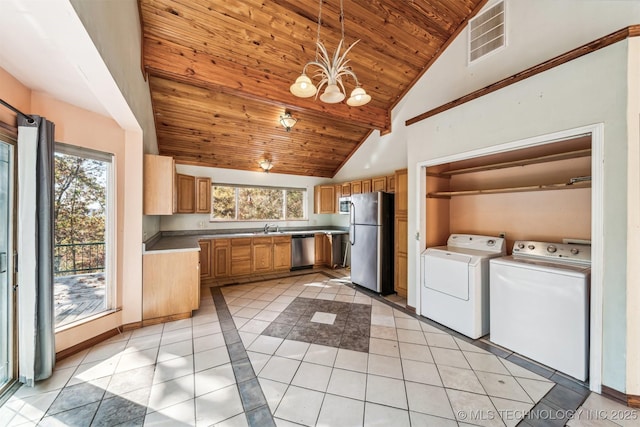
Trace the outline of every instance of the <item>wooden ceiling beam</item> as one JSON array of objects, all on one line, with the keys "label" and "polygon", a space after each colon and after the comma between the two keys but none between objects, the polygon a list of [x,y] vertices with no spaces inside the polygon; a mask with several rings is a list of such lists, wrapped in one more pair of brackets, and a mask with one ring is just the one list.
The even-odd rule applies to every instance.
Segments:
[{"label": "wooden ceiling beam", "polygon": [[336,119],[354,123],[366,128],[384,130],[390,129],[390,119],[388,111],[371,106],[357,107],[350,107],[345,104],[324,104],[312,98],[297,98],[289,93],[289,86],[293,83],[276,76],[245,68],[240,69],[220,58],[212,57],[201,52],[188,51],[168,42],[145,38],[145,69],[149,74],[193,85],[264,102],[283,107],[324,114]]}]

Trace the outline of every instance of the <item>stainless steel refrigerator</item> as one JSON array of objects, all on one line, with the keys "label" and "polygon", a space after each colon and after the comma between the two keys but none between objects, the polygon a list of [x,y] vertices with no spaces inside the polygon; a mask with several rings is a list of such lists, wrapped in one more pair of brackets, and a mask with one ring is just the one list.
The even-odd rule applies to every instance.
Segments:
[{"label": "stainless steel refrigerator", "polygon": [[351,195],[350,225],[349,233],[351,252],[351,281],[355,284],[385,295],[394,292],[393,282],[394,278],[394,195],[390,193],[378,192]]}]

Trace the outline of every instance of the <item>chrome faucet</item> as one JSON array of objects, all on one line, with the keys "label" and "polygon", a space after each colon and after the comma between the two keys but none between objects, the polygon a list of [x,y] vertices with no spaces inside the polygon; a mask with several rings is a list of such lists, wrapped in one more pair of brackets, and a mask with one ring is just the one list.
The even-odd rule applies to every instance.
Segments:
[{"label": "chrome faucet", "polygon": [[275,231],[278,232],[278,226],[274,224],[272,224],[266,223],[263,229],[264,233],[269,233],[270,228],[275,227]]}]

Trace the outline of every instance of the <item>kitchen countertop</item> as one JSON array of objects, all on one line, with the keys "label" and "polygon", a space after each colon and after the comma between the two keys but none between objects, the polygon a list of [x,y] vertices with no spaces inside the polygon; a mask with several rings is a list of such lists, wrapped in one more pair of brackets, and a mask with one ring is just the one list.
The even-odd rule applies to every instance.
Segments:
[{"label": "kitchen countertop", "polygon": [[212,232],[211,230],[184,231],[162,232],[157,234],[143,243],[143,253],[172,252],[195,251],[200,251],[198,241],[205,239],[252,237],[279,236],[285,235],[322,233],[329,234],[348,234],[348,230],[329,228],[319,228],[321,229],[287,230],[265,233],[261,231],[252,231],[242,230],[234,231],[228,230]]}]

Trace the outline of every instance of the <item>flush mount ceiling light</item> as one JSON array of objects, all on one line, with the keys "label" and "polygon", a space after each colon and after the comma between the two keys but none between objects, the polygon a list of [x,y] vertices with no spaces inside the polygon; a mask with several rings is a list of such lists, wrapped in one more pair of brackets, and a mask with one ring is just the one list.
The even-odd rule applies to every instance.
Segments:
[{"label": "flush mount ceiling light", "polygon": [[272,169],[273,165],[272,161],[267,159],[266,159],[259,161],[259,166],[267,173]]},{"label": "flush mount ceiling light", "polygon": [[[290,88],[291,93],[297,97],[306,98],[317,94],[326,85],[324,92],[320,96],[320,100],[326,103],[337,103],[343,101],[346,92],[342,80],[343,76],[349,76],[355,81],[356,85],[346,103],[351,106],[361,106],[366,104],[371,100],[371,96],[362,88],[355,74],[348,65],[349,60],[345,58],[350,51],[360,40],[357,40],[340,55],[344,42],[344,23],[343,0],[340,0],[341,39],[332,58],[320,39],[320,35],[323,0],[319,0],[319,9],[316,48],[316,58],[305,65],[302,73]],[[314,77],[321,77],[317,88],[306,74],[308,66],[315,66],[318,70]]]},{"label": "flush mount ceiling light", "polygon": [[298,120],[292,116],[290,112],[287,111],[283,116],[280,116],[280,122],[287,132],[290,132],[293,127],[294,127]]}]

